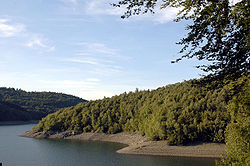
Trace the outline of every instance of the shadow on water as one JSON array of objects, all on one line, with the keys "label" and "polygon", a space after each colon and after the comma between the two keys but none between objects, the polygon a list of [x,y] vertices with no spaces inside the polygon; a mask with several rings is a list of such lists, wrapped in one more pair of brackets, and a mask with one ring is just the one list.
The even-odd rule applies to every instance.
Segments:
[{"label": "shadow on water", "polygon": [[18,165],[33,166],[72,166],[121,166],[177,166],[211,166],[215,164],[215,159],[197,158],[170,157],[156,156],[132,155],[117,154],[115,151],[122,148],[126,146],[126,145],[116,143],[98,142],[63,140],[35,139],[20,137],[16,136],[16,135],[24,132],[31,129],[33,125],[29,125],[7,126],[0,126],[0,162],[2,162],[4,166],[14,166]]}]

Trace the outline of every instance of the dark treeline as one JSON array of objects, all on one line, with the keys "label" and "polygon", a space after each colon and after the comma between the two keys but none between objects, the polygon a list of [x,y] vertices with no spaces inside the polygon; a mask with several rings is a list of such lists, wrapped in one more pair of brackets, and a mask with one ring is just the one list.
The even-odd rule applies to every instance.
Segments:
[{"label": "dark treeline", "polygon": [[25,109],[17,105],[6,102],[0,101],[0,121],[26,121],[39,119],[44,116],[44,114],[39,112],[31,111],[25,111]]},{"label": "dark treeline", "polygon": [[94,132],[115,133],[125,131],[133,132],[137,131],[153,140],[165,140],[170,144],[183,144],[194,141],[215,142],[225,142],[225,132],[227,125],[231,120],[233,115],[228,110],[229,104],[237,93],[239,88],[246,87],[249,91],[249,75],[244,75],[232,81],[228,79],[207,83],[205,79],[193,80],[183,82],[170,85],[153,90],[139,91],[138,89],[134,92],[124,93],[118,96],[114,96],[110,98],[105,98],[101,100],[92,101],[85,103],[81,103],[74,107],[64,108],[42,119],[38,125],[34,127],[34,131],[67,131]]},{"label": "dark treeline", "polygon": [[4,121],[25,120],[38,120],[47,115],[50,113],[54,112],[61,108],[72,106],[76,105],[81,102],[85,102],[87,101],[71,95],[61,94],[63,93],[45,92],[27,92],[20,89],[8,88],[1,87],[0,90],[0,121]]}]

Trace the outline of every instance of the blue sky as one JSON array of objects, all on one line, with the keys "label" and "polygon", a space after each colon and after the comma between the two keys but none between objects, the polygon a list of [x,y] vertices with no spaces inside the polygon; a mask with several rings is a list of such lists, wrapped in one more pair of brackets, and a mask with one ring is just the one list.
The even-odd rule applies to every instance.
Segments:
[{"label": "blue sky", "polygon": [[0,11],[0,86],[19,88],[29,91],[47,91],[60,92],[75,95],[90,100],[117,95],[126,91],[134,91],[137,87],[141,90],[146,89],[152,89],[172,83],[199,77],[202,72],[194,67],[198,62],[195,60],[184,60],[176,64],[170,64],[171,60],[178,58],[178,51],[181,47],[176,44],[186,33],[185,28],[186,22],[176,23],[172,21],[177,11],[176,9],[168,9],[162,10],[156,9],[156,15],[138,16],[123,20],[119,17],[122,13],[123,9],[112,8],[108,3],[115,1],[103,0],[20,0],[1,1]]}]

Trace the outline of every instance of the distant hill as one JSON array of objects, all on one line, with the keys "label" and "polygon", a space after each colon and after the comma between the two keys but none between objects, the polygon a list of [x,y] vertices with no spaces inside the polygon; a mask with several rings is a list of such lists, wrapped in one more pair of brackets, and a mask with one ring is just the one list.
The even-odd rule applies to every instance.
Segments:
[{"label": "distant hill", "polygon": [[0,121],[26,121],[39,119],[44,116],[44,115],[45,114],[34,111],[26,111],[21,107],[17,105],[6,102],[0,101]]},{"label": "distant hill", "polygon": [[76,105],[81,102],[86,102],[86,100],[74,96],[61,93],[49,92],[27,92],[23,90],[19,89],[1,87],[0,90],[0,121],[4,121],[27,120],[38,120],[47,115],[56,111],[61,108],[72,106]]},{"label": "distant hill", "polygon": [[250,90],[249,75],[246,75],[234,80],[226,80],[228,79],[206,83],[206,79],[192,80],[174,84],[163,87],[150,91],[149,90],[143,91],[136,90],[135,92],[125,93],[118,96],[114,96],[110,98],[105,98],[101,100],[92,101],[85,103],[81,103],[73,107],[64,108],[42,119],[34,129],[36,131],[67,131],[90,132],[116,133],[124,131],[134,132],[136,131],[154,140],[165,140],[170,144],[183,144],[195,141],[212,142],[224,142],[225,138],[225,128],[232,118],[228,109],[228,105],[241,87],[246,87],[245,89]]}]

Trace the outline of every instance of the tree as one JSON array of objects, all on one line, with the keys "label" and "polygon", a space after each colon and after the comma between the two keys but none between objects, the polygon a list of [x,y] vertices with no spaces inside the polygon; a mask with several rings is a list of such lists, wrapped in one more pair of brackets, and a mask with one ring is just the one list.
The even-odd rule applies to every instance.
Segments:
[{"label": "tree", "polygon": [[121,18],[126,18],[135,15],[144,14],[150,12],[154,12],[156,6],[161,5],[161,9],[163,10],[168,7],[180,8],[180,10],[175,21],[186,20],[192,20],[192,24],[187,26],[188,34],[181,41],[177,43],[183,46],[180,51],[181,57],[172,62],[177,62],[185,58],[193,58],[195,57],[199,60],[206,60],[205,64],[202,64],[196,67],[206,72],[220,76],[244,72],[249,72],[250,66],[249,60],[250,36],[250,19],[249,8],[250,4],[249,0],[243,0],[239,1],[235,4],[230,3],[230,0],[122,0],[112,6],[118,7],[125,6],[127,10]]},{"label": "tree", "polygon": [[233,98],[228,106],[228,108],[231,114],[231,123],[227,126],[226,133],[226,148],[227,156],[222,159],[217,165],[222,165],[220,166],[229,165],[233,165],[237,166],[248,165],[250,164],[250,143],[249,145],[250,139],[250,110],[250,83],[249,78],[245,84],[245,86],[241,87],[241,93],[239,93],[235,96]]}]

